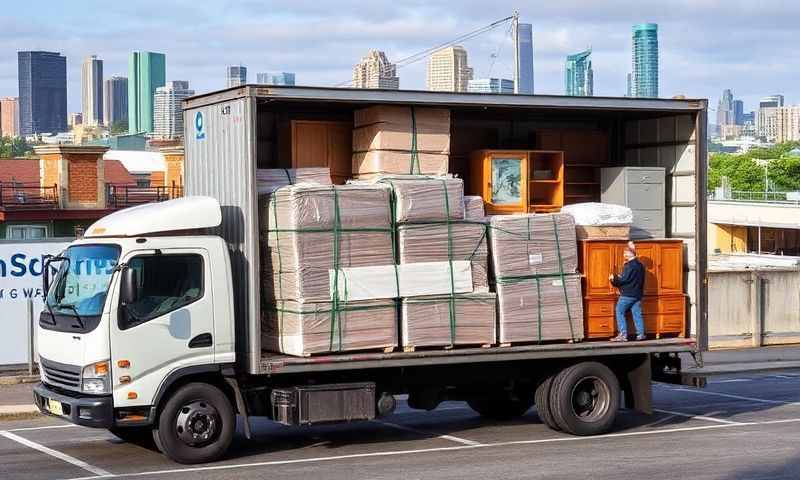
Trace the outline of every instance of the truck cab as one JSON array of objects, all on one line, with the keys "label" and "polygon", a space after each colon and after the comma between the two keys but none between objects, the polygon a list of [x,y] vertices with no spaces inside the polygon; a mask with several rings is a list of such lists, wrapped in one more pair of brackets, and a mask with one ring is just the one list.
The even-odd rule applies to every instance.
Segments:
[{"label": "truck cab", "polygon": [[[217,372],[235,362],[231,269],[226,244],[219,236],[197,233],[219,225],[221,217],[218,201],[207,197],[188,197],[157,204],[143,205],[114,213],[93,224],[82,239],[75,241],[61,254],[49,259],[45,277],[46,305],[40,317],[37,330],[42,382],[35,390],[35,402],[45,412],[66,418],[79,425],[107,428],[122,435],[152,427],[158,419],[156,407],[164,395],[190,374]],[[213,407],[197,404],[175,429],[194,430],[199,437],[216,435],[221,420]]]}]

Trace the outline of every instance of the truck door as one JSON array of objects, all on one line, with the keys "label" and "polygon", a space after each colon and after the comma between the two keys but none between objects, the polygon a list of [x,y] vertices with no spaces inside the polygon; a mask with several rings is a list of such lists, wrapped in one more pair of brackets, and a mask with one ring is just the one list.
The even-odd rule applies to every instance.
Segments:
[{"label": "truck door", "polygon": [[213,314],[213,299],[210,284],[210,264],[207,250],[202,249],[165,249],[133,252],[122,261],[134,271],[138,294],[136,299],[126,306],[120,302],[119,295],[115,295],[116,314],[112,309],[111,336],[112,382],[115,407],[151,405],[158,387],[171,371],[194,365],[206,365],[214,363]]}]

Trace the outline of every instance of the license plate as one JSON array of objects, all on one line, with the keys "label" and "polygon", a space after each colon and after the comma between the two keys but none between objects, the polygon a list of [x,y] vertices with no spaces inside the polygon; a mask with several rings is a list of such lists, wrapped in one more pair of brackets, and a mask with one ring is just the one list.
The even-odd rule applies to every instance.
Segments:
[{"label": "license plate", "polygon": [[63,416],[64,415],[62,406],[61,402],[51,399],[47,399],[47,410],[55,415]]}]

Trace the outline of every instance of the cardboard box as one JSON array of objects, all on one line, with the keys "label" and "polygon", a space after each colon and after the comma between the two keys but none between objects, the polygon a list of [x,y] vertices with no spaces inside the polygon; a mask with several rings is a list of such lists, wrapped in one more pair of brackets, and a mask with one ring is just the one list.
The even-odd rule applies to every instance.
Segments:
[{"label": "cardboard box", "polygon": [[271,195],[263,221],[269,226],[268,244],[270,257],[266,267],[265,278],[272,279],[272,288],[265,288],[271,295],[267,300],[295,300],[309,302],[325,302],[330,300],[329,271],[334,268],[394,265],[393,235],[389,200],[391,192],[388,186],[380,184],[370,185],[366,184],[335,186],[300,184],[281,188]]},{"label": "cardboard box", "polygon": [[353,152],[361,152],[371,150],[398,150],[411,151],[414,147],[414,136],[416,136],[416,151],[421,152],[448,154],[450,150],[450,113],[448,109],[381,105],[358,110],[354,114]]},{"label": "cardboard box", "polygon": [[391,349],[397,347],[397,310],[394,300],[374,300],[340,304],[338,312],[334,312],[332,302],[279,301],[271,308],[267,307],[262,312],[261,332],[263,348],[271,351],[298,356],[360,350]]},{"label": "cardboard box", "polygon": [[583,320],[583,309],[579,274],[570,274],[563,277],[551,276],[502,281],[497,283],[498,307],[498,338],[500,343],[518,343],[563,340],[582,340],[584,335]]},{"label": "cardboard box", "polygon": [[486,225],[474,223],[463,223],[453,222],[449,226],[445,223],[421,224],[404,224],[398,225],[398,244],[399,260],[401,264],[408,264],[422,262],[447,261],[451,256],[454,261],[468,260],[471,264],[472,286],[472,292],[489,292],[488,265],[488,239]]},{"label": "cardboard box", "polygon": [[492,292],[472,294],[403,298],[401,308],[401,343],[406,349],[418,347],[472,345],[476,346],[494,344],[496,340],[496,317],[495,313],[496,297]]},{"label": "cardboard box", "polygon": [[379,175],[408,174],[433,175],[437,176],[448,174],[449,158],[447,154],[419,152],[415,161],[410,151],[372,150],[364,152],[357,152],[353,154],[353,162],[352,169],[354,177],[361,179],[369,179]]},{"label": "cardboard box", "polygon": [[499,281],[504,278],[565,273],[575,273],[577,269],[577,243],[573,218],[566,214],[528,214],[524,215],[500,215],[492,216],[490,222],[491,253],[495,279]]}]

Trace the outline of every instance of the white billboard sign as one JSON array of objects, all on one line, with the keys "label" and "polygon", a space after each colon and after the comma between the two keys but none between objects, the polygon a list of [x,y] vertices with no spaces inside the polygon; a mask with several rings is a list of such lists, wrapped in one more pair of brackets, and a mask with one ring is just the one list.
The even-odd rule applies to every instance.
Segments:
[{"label": "white billboard sign", "polygon": [[39,314],[43,308],[42,279],[44,256],[59,254],[69,243],[70,239],[60,239],[56,241],[0,242],[0,320],[3,324],[2,333],[0,337],[0,365],[19,364],[27,362],[28,342],[29,344],[27,324],[28,320],[27,305],[28,298],[33,300],[34,320],[38,321]]}]

